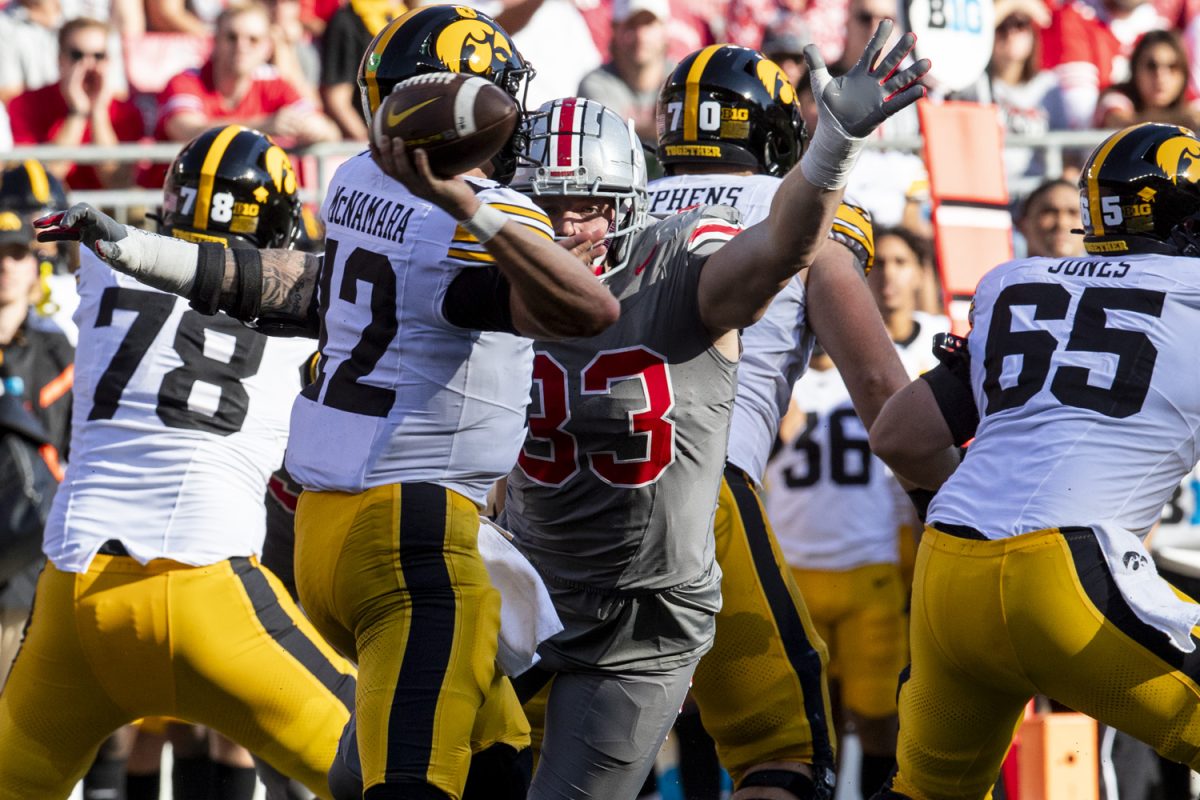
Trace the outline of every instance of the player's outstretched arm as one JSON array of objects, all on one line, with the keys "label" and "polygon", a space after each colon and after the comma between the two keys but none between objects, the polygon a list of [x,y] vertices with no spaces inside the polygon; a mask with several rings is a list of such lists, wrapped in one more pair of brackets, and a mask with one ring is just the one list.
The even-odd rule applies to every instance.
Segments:
[{"label": "player's outstretched arm", "polygon": [[373,157],[385,173],[404,184],[410,191],[447,212],[479,240],[491,255],[511,288],[509,299],[513,328],[530,338],[549,339],[592,336],[604,330],[619,318],[620,306],[615,297],[575,255],[555,242],[539,237],[521,225],[512,222],[501,212],[480,202],[471,187],[460,177],[445,179],[433,175],[424,150],[407,152],[401,139],[373,138],[371,145]]},{"label": "player's outstretched arm", "polygon": [[859,418],[869,428],[890,397],[909,383],[909,378],[883,322],[873,297],[854,255],[844,244],[826,238],[808,273],[806,286],[808,323],[821,346],[830,356],[844,380]]},{"label": "player's outstretched arm", "polygon": [[898,476],[916,486],[935,492],[955,469],[960,461],[950,427],[939,406],[932,385],[919,377],[907,385],[889,399],[869,429],[870,449],[893,469]]},{"label": "player's outstretched arm", "polygon": [[882,21],[858,62],[845,75],[832,79],[816,48],[810,45],[805,51],[818,108],[818,122],[815,133],[799,165],[785,177],[774,198],[768,218],[746,230],[710,257],[700,277],[699,298],[702,317],[714,334],[743,327],[758,319],[772,299],[793,275],[811,264],[829,229],[847,179],[865,139],[884,120],[922,97],[925,89],[917,82],[929,70],[929,61],[922,59],[903,71],[897,68],[915,44],[915,37],[907,32],[890,52],[878,59],[882,47],[892,30],[891,20]]},{"label": "player's outstretched arm", "polygon": [[316,335],[315,306],[313,302],[321,260],[319,256],[290,250],[236,251],[217,244],[199,245],[179,239],[159,235],[121,224],[91,206],[82,203],[35,220],[39,241],[79,240],[113,268],[155,288],[188,298],[197,309],[210,314],[220,310],[249,323],[269,316],[276,323],[288,323],[289,335],[304,330]]}]

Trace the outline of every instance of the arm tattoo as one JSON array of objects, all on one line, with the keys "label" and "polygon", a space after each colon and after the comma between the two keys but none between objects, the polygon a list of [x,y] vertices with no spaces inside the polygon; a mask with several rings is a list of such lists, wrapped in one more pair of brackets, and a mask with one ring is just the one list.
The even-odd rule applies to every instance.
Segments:
[{"label": "arm tattoo", "polygon": [[[290,250],[264,250],[260,252],[262,263],[262,302],[260,311],[262,315],[303,317],[307,314],[316,286],[322,259],[316,255]],[[234,276],[235,272],[233,256],[227,253],[225,279],[222,289],[230,298],[234,291]]]}]

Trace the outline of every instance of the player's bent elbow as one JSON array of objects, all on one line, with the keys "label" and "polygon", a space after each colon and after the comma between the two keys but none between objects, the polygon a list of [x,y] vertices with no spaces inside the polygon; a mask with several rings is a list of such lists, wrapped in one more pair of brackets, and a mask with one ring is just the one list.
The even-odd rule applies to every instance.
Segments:
[{"label": "player's bent elbow", "polygon": [[596,302],[587,304],[579,313],[563,315],[561,322],[564,328],[569,330],[560,334],[567,338],[583,338],[598,335],[616,322],[620,316],[620,302],[605,289],[602,297],[597,298]]},{"label": "player's bent elbow", "polygon": [[901,471],[900,467],[910,457],[912,448],[905,434],[904,426],[887,415],[881,414],[869,428],[869,446],[872,452],[892,468]]}]

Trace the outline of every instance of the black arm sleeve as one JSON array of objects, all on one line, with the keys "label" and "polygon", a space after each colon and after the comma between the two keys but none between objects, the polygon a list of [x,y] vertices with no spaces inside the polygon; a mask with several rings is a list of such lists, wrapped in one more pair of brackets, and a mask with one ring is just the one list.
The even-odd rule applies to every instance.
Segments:
[{"label": "black arm sleeve", "polygon": [[921,375],[920,378],[929,384],[942,415],[947,423],[956,445],[961,446],[973,437],[980,421],[969,381],[969,375],[964,376],[963,372],[946,363],[942,363],[933,369]]},{"label": "black arm sleeve", "polygon": [[502,332],[519,334],[513,323],[510,301],[511,286],[498,268],[490,267],[464,268],[450,283],[443,302],[443,315],[451,324],[465,329]]}]

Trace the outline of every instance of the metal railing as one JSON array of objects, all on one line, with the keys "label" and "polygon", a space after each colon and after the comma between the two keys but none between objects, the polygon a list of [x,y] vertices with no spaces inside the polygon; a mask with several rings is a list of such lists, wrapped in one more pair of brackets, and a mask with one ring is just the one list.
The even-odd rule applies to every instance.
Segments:
[{"label": "metal railing", "polygon": [[[49,145],[22,146],[0,154],[0,161],[35,159],[45,162],[70,161],[78,164],[158,162],[169,163],[183,146],[179,142],[106,146],[61,147]],[[1075,150],[1086,152],[1100,143],[1112,131],[1057,131],[1035,136],[1011,136],[1006,139],[1007,148],[1030,148],[1043,154],[1045,176],[1061,176],[1066,161],[1065,153]],[[347,141],[312,145],[291,151],[294,157],[304,157],[316,167],[301,193],[305,202],[320,202],[333,171],[341,161],[362,151],[366,143]],[[155,208],[161,203],[161,190],[144,188],[123,188],[72,191],[72,200],[115,209],[120,213],[132,208]],[[920,153],[924,142],[919,135],[885,140],[870,140],[866,145],[871,148],[899,150]],[[1039,182],[1042,176],[1027,176],[1008,188],[1013,195],[1025,194]]]}]

